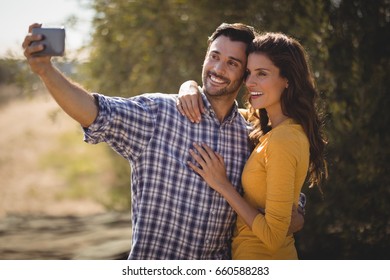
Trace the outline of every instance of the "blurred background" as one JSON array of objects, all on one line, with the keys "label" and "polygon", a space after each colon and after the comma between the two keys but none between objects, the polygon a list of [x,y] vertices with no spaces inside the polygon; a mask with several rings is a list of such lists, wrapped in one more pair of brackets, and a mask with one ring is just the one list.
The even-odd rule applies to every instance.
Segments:
[{"label": "blurred background", "polygon": [[[130,246],[130,169],[127,163],[103,144],[94,146],[83,143],[81,129],[58,109],[45,90],[37,77],[32,74],[22,56],[21,45],[29,24],[36,21],[48,26],[64,25],[67,31],[67,51],[65,57],[55,59],[55,63],[69,76],[92,91],[118,96],[132,96],[147,92],[176,93],[182,82],[191,79],[201,82],[201,69],[207,45],[207,38],[221,22],[242,22],[253,26],[260,31],[280,31],[297,38],[307,49],[321,98],[320,105],[324,113],[328,140],[327,157],[329,168],[329,180],[323,185],[323,197],[317,188],[308,189],[307,184],[303,189],[308,199],[304,229],[296,235],[299,256],[303,259],[390,259],[390,135],[389,131],[390,7],[390,0],[272,0],[236,0],[216,1],[196,0],[60,0],[53,6],[47,6],[41,1],[41,8],[27,14],[36,16],[24,25],[15,47],[1,38],[0,68],[0,259],[116,259],[125,257]],[[2,2],[0,11],[13,15],[11,20],[2,24],[4,28],[28,19],[20,16],[23,6],[17,10],[7,9],[8,2]],[[54,14],[53,19],[45,18]]]}]

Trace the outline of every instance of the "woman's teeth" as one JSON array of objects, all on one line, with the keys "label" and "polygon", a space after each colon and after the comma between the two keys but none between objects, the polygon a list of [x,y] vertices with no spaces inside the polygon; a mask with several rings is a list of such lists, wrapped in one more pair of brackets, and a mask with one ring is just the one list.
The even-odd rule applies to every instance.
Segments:
[{"label": "woman's teeth", "polygon": [[251,92],[251,96],[260,96],[264,94],[261,92]]}]

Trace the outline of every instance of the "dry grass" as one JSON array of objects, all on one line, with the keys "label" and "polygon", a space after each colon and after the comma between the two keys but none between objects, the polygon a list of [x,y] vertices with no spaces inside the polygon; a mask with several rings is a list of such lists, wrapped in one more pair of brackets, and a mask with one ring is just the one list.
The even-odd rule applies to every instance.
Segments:
[{"label": "dry grass", "polygon": [[106,211],[103,205],[107,203],[110,182],[113,180],[112,163],[104,144],[94,146],[83,143],[81,128],[71,119],[62,112],[47,93],[40,93],[30,100],[13,100],[0,107],[0,217],[11,213],[24,214],[77,215],[100,213]]}]

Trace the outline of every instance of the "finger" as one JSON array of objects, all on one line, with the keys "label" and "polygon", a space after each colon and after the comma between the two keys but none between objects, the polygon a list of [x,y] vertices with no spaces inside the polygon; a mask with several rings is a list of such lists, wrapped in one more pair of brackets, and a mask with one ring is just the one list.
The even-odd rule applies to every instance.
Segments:
[{"label": "finger", "polygon": [[188,118],[191,122],[194,122],[194,120],[191,114],[187,104],[189,101],[186,100],[186,96],[179,96],[177,99],[177,108],[178,108],[180,113],[184,116]]},{"label": "finger", "polygon": [[223,164],[224,164],[224,159],[222,155],[216,152],[215,153],[219,161]]},{"label": "finger", "polygon": [[26,51],[24,51],[24,55],[27,56],[34,52],[41,51],[44,49],[44,45],[40,44],[38,44],[32,48],[28,49],[31,45],[33,42],[42,40],[43,38],[41,34],[31,34],[33,28],[41,27],[41,24],[35,23],[29,26],[29,34],[27,35],[26,36],[22,44],[22,48]]},{"label": "finger", "polygon": [[39,28],[43,25],[38,23],[34,23],[29,26],[29,31],[27,32],[31,33],[33,28]]},{"label": "finger", "polygon": [[293,219],[297,216],[297,212],[296,211],[292,211],[291,215],[291,219]]},{"label": "finger", "polygon": [[212,159],[213,156],[215,156],[211,154],[207,151],[201,146],[195,143],[194,142],[194,146],[195,148],[203,159],[206,164],[209,165],[211,163]]},{"label": "finger", "polygon": [[191,99],[192,110],[192,114],[195,121],[195,122],[199,123],[201,119],[200,103],[201,104],[203,105],[203,102],[199,103],[197,96],[193,96]]},{"label": "finger", "polygon": [[30,34],[26,36],[22,44],[23,49],[24,49],[30,46],[32,42],[42,40],[42,35],[40,34],[36,34],[32,35]]},{"label": "finger", "polygon": [[213,160],[217,158],[219,161],[219,159],[216,152],[207,145],[208,144],[202,143],[201,145],[202,147],[207,153],[209,157],[209,158]]},{"label": "finger", "polygon": [[200,166],[203,170],[207,165],[206,162],[203,157],[196,153],[195,152],[194,150],[190,149],[189,152],[192,157]]},{"label": "finger", "polygon": [[44,45],[42,44],[38,44],[36,45],[32,45],[25,48],[24,55],[27,57],[31,56],[32,54],[43,50],[44,49]]},{"label": "finger", "polygon": [[203,170],[199,168],[199,167],[192,163],[193,162],[188,161],[187,163],[192,170],[193,170],[201,176],[203,175]]},{"label": "finger", "polygon": [[297,208],[294,203],[292,206],[291,218],[292,217],[296,217],[298,213]]},{"label": "finger", "polygon": [[183,105],[187,111],[187,113],[190,117],[193,122],[199,123],[201,118],[200,115],[199,107],[196,95],[185,96],[188,98],[184,100]]},{"label": "finger", "polygon": [[30,37],[32,36],[26,36],[22,44],[22,48],[25,49],[29,46],[31,42],[31,38]]},{"label": "finger", "polygon": [[183,97],[180,99],[180,103],[183,110],[186,116],[189,118],[191,122],[195,122],[195,116],[193,112],[193,107],[191,99],[187,100],[188,99],[187,97]]},{"label": "finger", "polygon": [[182,108],[182,107],[181,103],[179,99],[177,99],[176,104],[177,108],[182,115],[185,116],[185,114]]}]

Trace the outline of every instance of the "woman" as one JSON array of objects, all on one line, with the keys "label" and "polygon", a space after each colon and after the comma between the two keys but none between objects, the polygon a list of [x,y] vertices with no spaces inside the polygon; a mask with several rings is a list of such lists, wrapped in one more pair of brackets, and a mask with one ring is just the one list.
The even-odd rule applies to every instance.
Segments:
[{"label": "woman", "polygon": [[[305,51],[298,41],[280,33],[266,33],[256,37],[249,49],[247,68],[246,86],[248,90],[248,110],[242,113],[252,124],[254,129],[249,136],[256,146],[247,162],[242,174],[242,182],[245,194],[242,198],[227,178],[223,157],[204,144],[194,144],[195,149],[189,152],[197,163],[188,162],[189,166],[202,177],[214,189],[221,194],[238,214],[235,232],[232,245],[232,259],[298,259],[293,235],[288,233],[291,216],[291,209],[293,205],[297,206],[301,189],[307,176],[311,186],[318,185],[326,174],[324,155],[325,141],[320,130],[321,124],[315,108],[315,98],[317,94]],[[258,212],[260,208],[265,208],[265,213]]]}]

